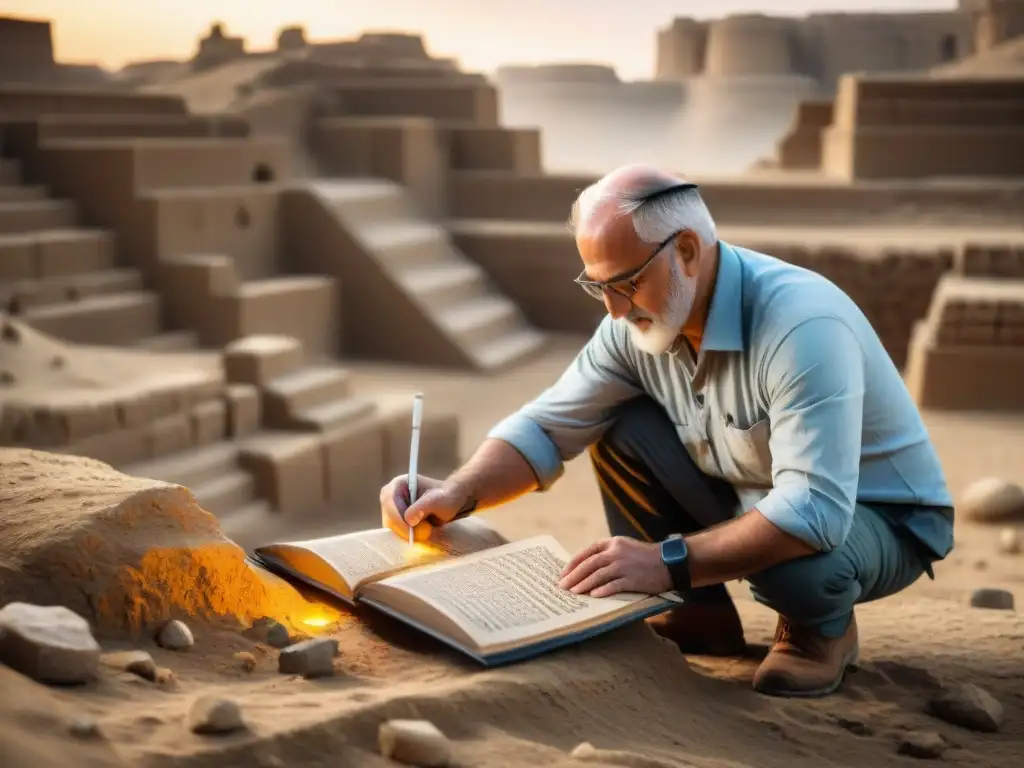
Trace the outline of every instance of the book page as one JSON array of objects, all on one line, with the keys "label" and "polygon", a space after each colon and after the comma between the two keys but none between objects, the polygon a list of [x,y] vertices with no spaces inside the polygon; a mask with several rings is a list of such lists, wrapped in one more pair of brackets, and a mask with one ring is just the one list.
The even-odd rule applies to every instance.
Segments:
[{"label": "book page", "polygon": [[[287,556],[288,549],[300,549],[316,554],[340,575],[353,592],[363,583],[400,570],[498,546],[506,541],[496,530],[480,519],[469,517],[435,529],[430,540],[409,545],[407,541],[388,529],[382,528],[337,536],[263,547],[261,550],[286,560],[296,560]],[[303,570],[295,563],[296,570]]]},{"label": "book page", "polygon": [[571,556],[550,536],[539,536],[434,566],[398,574],[378,583],[374,589],[399,590],[427,603],[453,622],[480,646],[512,643],[619,612],[631,604],[650,596],[625,592],[607,599],[576,595],[558,587],[559,575]]}]

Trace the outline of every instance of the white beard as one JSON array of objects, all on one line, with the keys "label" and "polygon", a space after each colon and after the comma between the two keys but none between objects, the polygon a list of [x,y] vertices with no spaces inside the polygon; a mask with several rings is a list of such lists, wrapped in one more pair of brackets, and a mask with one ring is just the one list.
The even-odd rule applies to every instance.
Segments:
[{"label": "white beard", "polygon": [[[634,307],[626,318],[633,343],[640,350],[651,355],[662,355],[672,348],[689,316],[696,298],[696,280],[688,278],[683,272],[677,260],[671,259],[666,306],[665,310],[658,316],[650,316]],[[645,319],[651,321],[649,326],[645,331],[636,326],[634,320]]]}]

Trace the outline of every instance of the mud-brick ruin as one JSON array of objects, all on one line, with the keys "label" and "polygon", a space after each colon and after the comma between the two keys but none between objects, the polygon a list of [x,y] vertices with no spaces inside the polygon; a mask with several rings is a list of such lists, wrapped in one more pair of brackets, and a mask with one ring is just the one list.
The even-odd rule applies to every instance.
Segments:
[{"label": "mud-brick ruin", "polygon": [[[485,78],[429,56],[417,36],[369,35],[353,41],[309,42],[300,28],[285,28],[274,51],[248,52],[245,43],[216,26],[188,62],[148,62],[87,88],[66,84],[53,58],[48,25],[0,19],[0,40],[23,40],[0,64],[0,403],[0,443],[91,456],[132,474],[184,484],[241,544],[255,527],[265,536],[338,524],[338,509],[353,510],[352,526],[373,525],[380,484],[408,466],[411,392],[369,391],[353,385],[353,362],[367,359],[430,366],[484,375],[509,370],[542,349],[548,332],[588,333],[603,310],[573,284],[579,261],[564,221],[573,197],[591,179],[544,174],[539,131],[501,126],[497,89]],[[826,275],[858,301],[925,408],[1024,408],[1024,389],[1010,385],[1024,368],[1024,166],[1024,80],[936,73],[842,76],[834,100],[802,106],[773,171],[741,180],[701,184],[725,240],[768,252]],[[459,460],[457,414],[429,411],[422,456],[424,470],[444,472]],[[908,130],[928,140],[907,145]]]}]

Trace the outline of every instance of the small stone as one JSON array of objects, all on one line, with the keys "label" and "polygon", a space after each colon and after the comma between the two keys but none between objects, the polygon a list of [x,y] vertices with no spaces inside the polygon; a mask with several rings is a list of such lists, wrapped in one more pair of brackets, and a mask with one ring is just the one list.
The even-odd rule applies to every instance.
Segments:
[{"label": "small stone", "polygon": [[425,720],[396,719],[382,723],[378,730],[378,742],[381,755],[386,758],[423,768],[441,768],[449,763],[451,752],[450,743],[446,736],[432,723]]},{"label": "small stone", "polygon": [[1005,590],[990,588],[978,588],[972,594],[970,600],[971,607],[987,609],[1002,610],[1014,610],[1014,599],[1013,594]]},{"label": "small stone", "polygon": [[188,626],[180,620],[170,620],[164,624],[158,632],[155,639],[158,645],[165,649],[179,651],[191,648],[194,644],[194,637]]},{"label": "small stone", "polygon": [[86,740],[98,738],[102,736],[97,722],[92,718],[87,716],[83,716],[77,718],[68,725],[68,732],[75,738]]},{"label": "small stone", "polygon": [[267,644],[275,648],[281,649],[285,648],[291,644],[291,639],[288,630],[284,625],[276,622],[268,628],[265,636]]},{"label": "small stone", "polygon": [[150,681],[155,681],[157,670],[156,664],[149,653],[139,650],[116,652],[104,654],[101,659],[104,665],[116,669],[128,672]]},{"label": "small stone", "polygon": [[292,645],[282,650],[279,656],[279,671],[284,674],[299,674],[309,678],[332,676],[334,673],[333,660],[339,650],[337,640],[330,638],[316,638]]},{"label": "small stone", "polygon": [[220,734],[227,733],[241,729],[245,727],[240,708],[234,700],[211,696],[201,696],[194,701],[190,707],[187,718],[189,730],[197,734]]},{"label": "small stone", "polygon": [[175,684],[175,677],[173,672],[171,669],[163,667],[158,667],[155,672],[154,681],[158,684],[167,686]]},{"label": "small stone", "polygon": [[982,558],[976,560],[972,563],[972,567],[976,570],[980,571],[984,571],[988,569],[988,561]]},{"label": "small stone", "polygon": [[94,638],[86,620],[66,607],[60,606],[39,606],[14,601],[0,609],[0,661],[39,682],[58,684],[78,684],[93,680],[98,676],[101,653],[101,648]]},{"label": "small stone", "polygon": [[239,662],[242,669],[247,672],[252,672],[256,666],[256,658],[251,652],[242,651],[234,654],[234,658]]},{"label": "small stone", "polygon": [[1010,528],[1006,528],[1000,531],[998,542],[998,549],[1001,554],[1014,555],[1021,553],[1022,549],[1022,545],[1017,530]]},{"label": "small stone", "polygon": [[946,748],[946,743],[940,735],[931,731],[913,731],[905,734],[897,748],[897,753],[921,759],[936,759],[942,756]]},{"label": "small stone", "polygon": [[949,723],[980,732],[993,733],[999,730],[1004,712],[1002,704],[985,690],[973,684],[967,683],[945,691],[930,700],[927,708],[930,714]]},{"label": "small stone", "polygon": [[965,519],[983,523],[1007,522],[1014,520],[1024,520],[1024,489],[1015,483],[999,478],[991,477],[976,481],[965,490],[957,507],[957,514]]}]

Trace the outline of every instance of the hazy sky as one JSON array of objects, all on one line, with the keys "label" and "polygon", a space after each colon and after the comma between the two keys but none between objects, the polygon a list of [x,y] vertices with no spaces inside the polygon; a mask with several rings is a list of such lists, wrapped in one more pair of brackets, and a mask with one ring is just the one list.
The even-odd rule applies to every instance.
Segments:
[{"label": "hazy sky", "polygon": [[648,77],[653,70],[655,30],[676,16],[708,17],[750,11],[783,14],[830,11],[943,10],[955,8],[955,0],[651,0],[346,0],[0,0],[0,14],[53,19],[58,59],[67,61],[94,62],[116,67],[132,59],[189,56],[213,19],[224,22],[229,34],[245,36],[251,48],[271,47],[281,25],[304,24],[310,38],[351,37],[364,30],[411,30],[423,33],[432,54],[457,57],[467,69],[488,71],[507,61],[528,63],[556,60],[599,61],[613,64],[624,78]]}]

